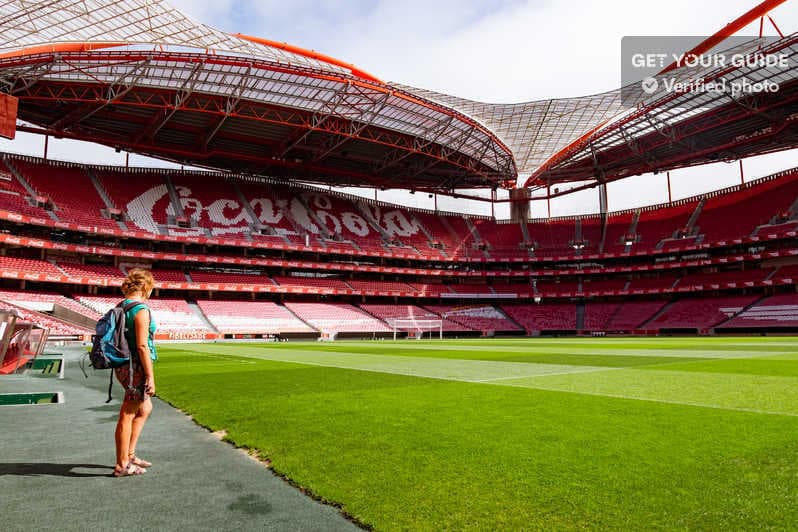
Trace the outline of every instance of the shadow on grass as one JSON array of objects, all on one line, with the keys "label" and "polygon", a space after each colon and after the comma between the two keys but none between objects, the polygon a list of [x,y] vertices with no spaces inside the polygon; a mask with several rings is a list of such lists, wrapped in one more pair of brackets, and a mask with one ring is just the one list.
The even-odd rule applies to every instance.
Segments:
[{"label": "shadow on grass", "polygon": [[45,476],[82,477],[104,477],[111,476],[113,472],[113,468],[107,465],[87,464],[67,464],[45,463],[0,463],[0,476],[8,475],[25,476]]}]

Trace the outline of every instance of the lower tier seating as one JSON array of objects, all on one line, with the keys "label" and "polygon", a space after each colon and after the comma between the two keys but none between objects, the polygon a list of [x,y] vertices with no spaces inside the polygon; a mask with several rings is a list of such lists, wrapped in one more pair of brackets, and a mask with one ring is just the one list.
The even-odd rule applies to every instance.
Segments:
[{"label": "lower tier seating", "polygon": [[460,324],[471,330],[480,331],[517,331],[521,328],[500,311],[491,305],[461,306],[439,306],[427,306],[427,308],[446,318],[446,320]]},{"label": "lower tier seating", "polygon": [[361,332],[365,333],[380,332],[388,332],[392,330],[388,325],[363,311],[350,305],[341,303],[286,303],[286,307],[293,313],[316,329],[324,333]]},{"label": "lower tier seating", "polygon": [[570,331],[576,330],[577,326],[576,317],[576,306],[571,303],[544,303],[529,305],[507,305],[501,307],[502,311],[519,324],[527,331],[555,330]]},{"label": "lower tier seating", "polygon": [[735,296],[731,297],[723,297],[688,299],[679,300],[670,305],[656,318],[645,324],[644,328],[649,329],[707,329],[715,326],[732,317],[756,300],[757,296]]},{"label": "lower tier seating", "polygon": [[[197,316],[183,299],[151,299],[146,302],[151,311],[159,332],[176,332],[180,333],[191,332],[211,332],[201,318]],[[78,296],[77,300],[99,313],[103,314],[118,303],[122,298],[114,297]]]},{"label": "lower tier seating", "polygon": [[199,300],[198,305],[208,319],[220,333],[267,333],[271,334],[284,333],[298,333],[313,332],[312,328],[303,322],[283,306],[272,302],[230,301]]},{"label": "lower tier seating", "polygon": [[731,320],[723,324],[722,328],[798,327],[798,294],[782,294],[763,299]]}]

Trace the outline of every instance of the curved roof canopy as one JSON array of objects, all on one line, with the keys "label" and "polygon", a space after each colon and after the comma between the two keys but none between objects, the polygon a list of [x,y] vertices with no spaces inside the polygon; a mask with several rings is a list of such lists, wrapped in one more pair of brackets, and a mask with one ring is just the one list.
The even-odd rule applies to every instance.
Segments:
[{"label": "curved roof canopy", "polygon": [[[695,93],[645,95],[642,90],[621,96],[621,89],[597,95],[514,104],[489,104],[385,82],[347,63],[301,48],[248,36],[227,34],[195,21],[162,0],[21,0],[0,2],[0,89],[19,98],[19,118],[31,125],[20,129],[91,141],[183,163],[220,169],[337,185],[372,186],[447,191],[457,188],[514,187],[519,174],[530,176],[523,185],[537,187],[572,181],[604,182],[625,176],[794,147],[795,68],[778,74],[757,68],[720,71],[680,68],[670,74],[682,80],[742,76],[770,79],[777,75],[785,90],[777,98],[748,100],[720,97],[712,100]],[[775,46],[794,54],[795,36],[778,39]],[[767,0],[740,19],[770,8],[785,0]]]}]

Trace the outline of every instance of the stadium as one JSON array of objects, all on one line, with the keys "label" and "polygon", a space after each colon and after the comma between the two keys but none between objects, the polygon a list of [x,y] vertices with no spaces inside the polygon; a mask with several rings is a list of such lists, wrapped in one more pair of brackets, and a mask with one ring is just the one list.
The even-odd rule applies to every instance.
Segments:
[{"label": "stadium", "polygon": [[[798,36],[776,22],[791,1],[765,0],[715,32],[726,15],[706,23],[707,36],[678,51],[692,58],[721,52],[735,61],[667,61],[611,92],[517,103],[486,103],[388,81],[339,59],[292,44],[213,29],[161,0],[0,2],[0,135],[12,141],[0,159],[0,421],[18,436],[5,441],[0,483],[14,502],[4,512],[12,529],[88,527],[83,518],[62,505],[33,516],[24,503],[35,497],[59,500],[62,490],[110,490],[108,473],[93,475],[104,454],[80,447],[75,424],[107,424],[111,410],[96,407],[106,379],[101,371],[84,378],[77,366],[99,318],[120,300],[119,287],[130,268],[148,268],[158,283],[149,304],[158,325],[160,422],[147,446],[177,473],[129,480],[146,488],[153,515],[131,526],[108,520],[102,507],[90,511],[91,527],[233,529],[651,529],[791,529],[797,521],[798,341],[798,166],[787,164],[757,176],[745,175],[747,161],[776,154],[789,161],[798,146]],[[49,142],[90,142],[116,153],[160,162],[149,166],[63,160],[49,156]],[[731,177],[734,184],[673,199],[670,173],[708,166]],[[658,202],[613,211],[610,198],[638,176],[667,183],[667,195]],[[597,209],[552,217],[552,203],[579,194],[596,198]],[[44,146],[38,156],[14,150],[17,134],[38,135]],[[158,449],[179,445],[172,432],[190,442],[203,464]],[[429,209],[386,200],[385,191],[421,199]],[[172,498],[184,487],[197,495],[175,511]],[[260,462],[236,461],[232,446],[249,450]],[[438,205],[480,205],[482,215]],[[233,445],[207,441],[208,429]]]}]

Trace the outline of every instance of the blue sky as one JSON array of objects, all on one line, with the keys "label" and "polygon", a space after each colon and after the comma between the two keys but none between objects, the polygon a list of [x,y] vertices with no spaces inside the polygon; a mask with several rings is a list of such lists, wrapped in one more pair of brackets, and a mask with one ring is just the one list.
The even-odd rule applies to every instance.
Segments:
[{"label": "blue sky", "polygon": [[[758,0],[669,0],[665,2],[618,0],[459,0],[171,0],[174,5],[201,22],[226,31],[246,33],[315,50],[352,63],[386,81],[395,81],[482,101],[516,102],[555,97],[579,96],[614,89],[620,85],[620,54],[623,35],[709,35],[754,6]],[[677,171],[672,174],[674,197],[683,197],[740,182],[736,165],[717,165],[705,168]],[[664,176],[641,176],[610,187],[610,208],[619,209],[668,200]],[[63,141],[50,143],[51,157],[119,164],[124,160],[110,150]],[[795,152],[745,162],[748,177],[762,176],[798,164]],[[554,203],[554,215],[596,210],[596,193],[590,192]],[[798,30],[798,0],[790,0],[772,13],[775,20],[786,34]],[[0,150],[41,154],[42,140],[21,135],[12,143],[0,141]],[[425,196],[386,195],[380,199],[406,201],[424,207]],[[758,23],[742,33],[751,35],[758,31]],[[537,209],[535,216],[545,215]]]}]

